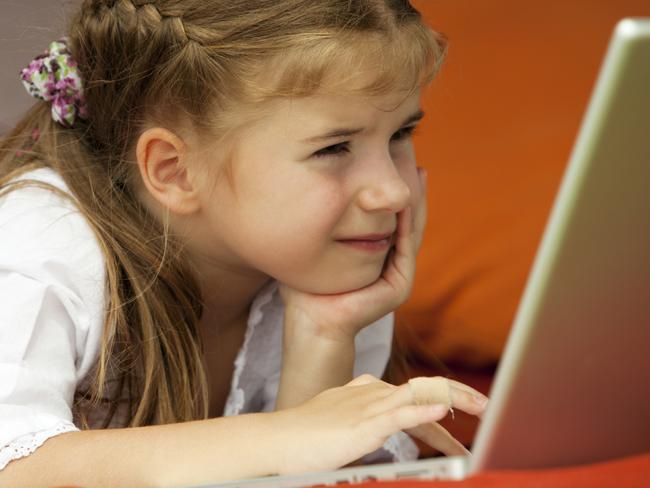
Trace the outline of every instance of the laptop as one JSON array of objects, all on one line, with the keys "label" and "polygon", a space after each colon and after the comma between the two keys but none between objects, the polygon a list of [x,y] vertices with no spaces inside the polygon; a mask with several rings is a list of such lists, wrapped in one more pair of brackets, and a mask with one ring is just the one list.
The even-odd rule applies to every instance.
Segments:
[{"label": "laptop", "polygon": [[460,479],[485,470],[537,469],[588,464],[650,451],[650,18],[627,18],[617,24],[524,291],[489,395],[490,401],[477,431],[471,456],[440,457],[409,462],[350,467],[332,471],[286,476],[273,476],[207,485],[201,488],[240,487],[297,487],[398,479]]}]

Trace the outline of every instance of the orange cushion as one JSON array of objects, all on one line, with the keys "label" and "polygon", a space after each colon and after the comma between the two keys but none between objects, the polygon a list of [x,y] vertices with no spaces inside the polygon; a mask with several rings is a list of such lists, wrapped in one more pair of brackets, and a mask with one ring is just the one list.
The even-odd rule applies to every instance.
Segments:
[{"label": "orange cushion", "polygon": [[576,0],[569,2],[546,2],[451,0],[444,1],[414,0],[414,4],[432,27],[446,34],[450,42],[448,59],[424,99],[425,118],[415,141],[419,164],[429,169],[429,217],[411,299],[398,310],[397,334],[402,334],[404,326],[414,333],[406,335],[409,348],[423,350],[432,357],[479,366],[496,362],[500,356],[555,195],[614,25],[622,16],[650,16],[650,3],[645,0],[622,0],[598,3],[597,9],[591,0]]}]

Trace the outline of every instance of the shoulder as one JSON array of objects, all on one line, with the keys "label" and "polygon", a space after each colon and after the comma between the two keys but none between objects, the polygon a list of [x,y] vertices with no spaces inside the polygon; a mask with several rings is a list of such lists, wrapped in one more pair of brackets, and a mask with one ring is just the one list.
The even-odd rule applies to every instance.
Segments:
[{"label": "shoulder", "polygon": [[93,230],[73,200],[67,197],[70,193],[64,181],[58,173],[48,168],[41,168],[24,174],[12,181],[32,180],[52,186],[65,194],[49,188],[30,184],[0,195],[0,269],[6,272],[14,272],[44,283],[62,286],[78,297],[84,304],[96,307],[102,303],[105,272],[105,264],[101,248]]},{"label": "shoulder", "polygon": [[0,470],[10,461],[29,454],[48,438],[63,432],[78,430],[73,423],[73,401],[75,389],[95,363],[99,353],[105,315],[105,265],[101,248],[90,225],[72,199],[65,196],[70,194],[61,176],[49,169],[40,169],[24,174],[15,180],[33,180],[51,187],[34,185],[17,186],[0,196],[0,295],[2,299],[0,310],[0,375],[3,384],[0,390]]}]

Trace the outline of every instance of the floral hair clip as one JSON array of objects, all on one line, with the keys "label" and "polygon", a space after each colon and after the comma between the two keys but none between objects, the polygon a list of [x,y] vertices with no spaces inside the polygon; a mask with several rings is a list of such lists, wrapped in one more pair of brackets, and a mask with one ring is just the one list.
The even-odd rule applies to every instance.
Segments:
[{"label": "floral hair clip", "polygon": [[68,50],[66,37],[56,41],[52,42],[47,50],[29,63],[28,67],[21,70],[21,79],[29,94],[36,98],[52,102],[51,112],[53,120],[68,128],[73,126],[77,117],[87,119],[87,110],[83,92],[82,81],[75,61]]}]

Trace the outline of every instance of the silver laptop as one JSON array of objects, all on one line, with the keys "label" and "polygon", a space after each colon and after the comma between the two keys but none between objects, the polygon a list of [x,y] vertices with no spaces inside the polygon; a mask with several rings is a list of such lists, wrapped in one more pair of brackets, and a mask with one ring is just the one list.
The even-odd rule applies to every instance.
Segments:
[{"label": "silver laptop", "polygon": [[409,478],[428,479],[461,479],[479,471],[501,469],[534,469],[594,463],[650,451],[650,19],[624,19],[617,24],[587,111],[562,182],[521,301],[490,394],[490,403],[480,423],[471,456],[426,459],[407,463],[380,464],[292,476],[275,476],[208,485],[212,487],[295,487]]}]

